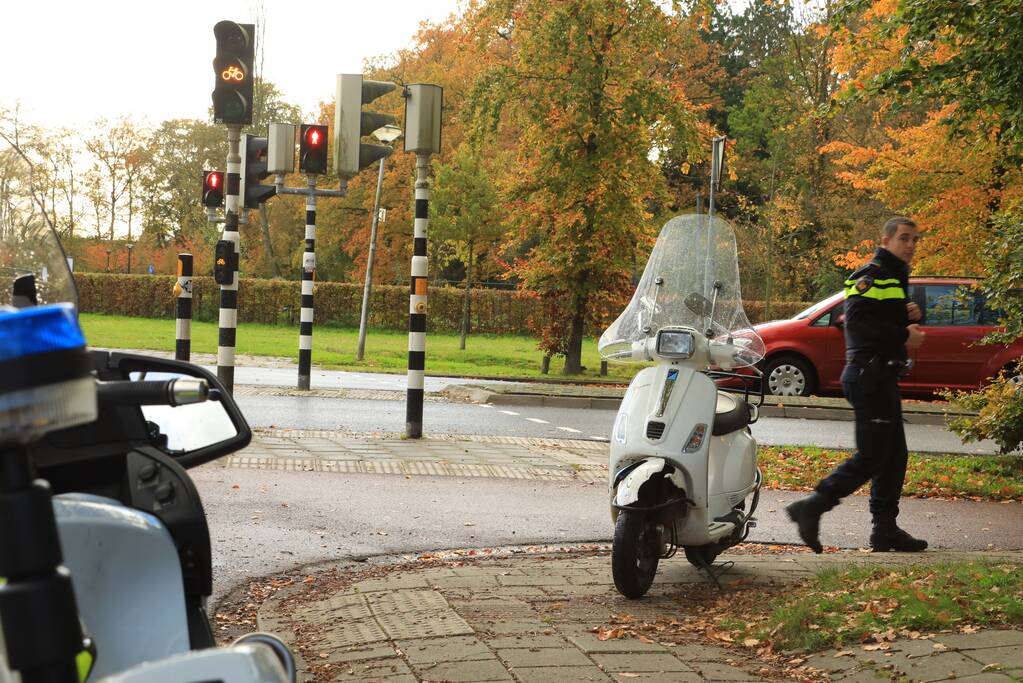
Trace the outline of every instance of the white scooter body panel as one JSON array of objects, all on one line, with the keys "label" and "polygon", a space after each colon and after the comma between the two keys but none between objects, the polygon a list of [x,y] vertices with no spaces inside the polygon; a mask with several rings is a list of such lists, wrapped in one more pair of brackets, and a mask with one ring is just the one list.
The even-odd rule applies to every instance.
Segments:
[{"label": "white scooter body panel", "polygon": [[159,661],[146,663],[103,679],[97,683],[181,683],[185,682],[234,683],[289,683],[289,679],[274,652],[264,645],[242,644],[229,647],[190,652]]},{"label": "white scooter body panel", "polygon": [[57,520],[64,565],[70,570],[80,616],[86,632],[96,644],[98,652],[91,680],[121,671],[145,661],[160,659],[190,650],[182,574],[177,550],[169,532],[155,516],[125,506],[116,500],[72,492],[54,497],[53,506]]}]

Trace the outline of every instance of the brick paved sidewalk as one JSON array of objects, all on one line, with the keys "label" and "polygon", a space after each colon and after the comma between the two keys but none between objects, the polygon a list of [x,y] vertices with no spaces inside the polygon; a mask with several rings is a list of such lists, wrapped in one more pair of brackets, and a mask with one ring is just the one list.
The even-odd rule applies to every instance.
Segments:
[{"label": "brick paved sidewalk", "polygon": [[[300,658],[301,681],[502,681],[570,683],[576,681],[677,681],[682,682],[771,680],[772,672],[751,650],[714,644],[696,634],[676,633],[653,640],[630,637],[599,640],[595,630],[609,623],[647,622],[662,618],[685,622],[688,604],[679,598],[685,589],[713,590],[705,576],[682,559],[665,560],[646,599],[631,602],[619,596],[612,585],[608,553],[591,551],[533,555],[523,553],[482,560],[448,561],[423,568],[397,559],[392,567],[342,566],[288,586],[266,601],[258,611],[258,628],[282,635]],[[1011,681],[1023,675],[1023,631],[986,630],[970,634],[938,634],[922,640],[897,640],[886,650],[856,648],[813,655],[804,663],[836,681],[872,681],[903,676],[905,680]],[[844,563],[937,561],[978,557],[966,552],[931,552],[921,555],[838,553],[819,556],[795,551],[784,555],[722,555],[736,562],[724,581],[741,581],[744,589],[793,581],[825,567]],[[1020,563],[1023,552],[985,553],[984,558]]]}]

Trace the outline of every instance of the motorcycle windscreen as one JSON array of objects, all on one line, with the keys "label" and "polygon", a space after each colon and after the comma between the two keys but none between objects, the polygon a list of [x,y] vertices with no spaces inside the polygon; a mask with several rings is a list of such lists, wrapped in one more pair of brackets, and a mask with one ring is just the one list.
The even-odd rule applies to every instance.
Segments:
[{"label": "motorcycle windscreen", "polygon": [[[77,294],[70,268],[56,233],[38,210],[26,186],[23,193],[15,193],[0,228],[0,307],[24,308],[29,306],[68,302],[77,307]],[[30,168],[19,158],[15,157],[11,161],[16,167],[13,176],[26,179],[30,178]]]},{"label": "motorcycle windscreen", "polygon": [[712,340],[732,343],[741,349],[737,357],[736,367],[753,365],[764,357],[764,344],[749,322],[742,305],[735,235],[729,223],[720,217],[703,214],[691,214],[672,218],[663,226],[629,305],[601,336],[597,347],[603,357],[610,360],[632,361],[632,345],[655,335],[662,327],[687,326],[708,334]]}]

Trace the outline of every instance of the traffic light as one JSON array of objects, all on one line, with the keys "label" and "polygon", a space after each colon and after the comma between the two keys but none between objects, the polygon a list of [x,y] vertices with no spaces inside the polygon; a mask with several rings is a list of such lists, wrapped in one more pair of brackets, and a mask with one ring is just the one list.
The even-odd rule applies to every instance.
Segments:
[{"label": "traffic light", "polygon": [[322,174],[327,172],[327,144],[328,130],[327,126],[303,124],[300,130],[300,153],[299,168],[300,172],[308,174]]},{"label": "traffic light", "polygon": [[361,137],[385,125],[396,123],[395,117],[386,114],[362,111],[362,107],[383,95],[397,89],[394,83],[364,80],[361,74],[340,74],[337,78],[337,87],[335,111],[335,170],[339,176],[353,177],[363,168],[391,154],[392,148],[382,145],[361,143]]},{"label": "traffic light", "polygon": [[224,174],[220,171],[211,171],[203,170],[203,177],[202,200],[203,207],[214,208],[222,207],[224,204]]},{"label": "traffic light", "polygon": [[227,240],[219,240],[215,246],[214,275],[215,282],[222,285],[226,284],[228,285],[233,284],[233,274],[237,266],[237,261],[234,242]]},{"label": "traffic light", "polygon": [[230,124],[251,124],[253,105],[254,24],[239,24],[227,20],[216,23],[214,29],[217,45],[213,65],[215,73],[215,86],[212,96],[215,122]]},{"label": "traffic light", "polygon": [[257,182],[264,179],[270,174],[267,169],[268,141],[266,137],[259,137],[249,134],[244,134],[240,145],[241,163],[241,169],[239,190],[240,204],[246,208],[255,208],[276,194],[276,187],[272,185],[261,185]]}]

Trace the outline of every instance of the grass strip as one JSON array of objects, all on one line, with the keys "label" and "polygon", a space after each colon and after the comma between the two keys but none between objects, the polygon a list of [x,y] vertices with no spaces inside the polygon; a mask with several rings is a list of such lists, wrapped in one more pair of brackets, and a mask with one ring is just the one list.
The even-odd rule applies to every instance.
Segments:
[{"label": "grass strip", "polygon": [[[1023,458],[1012,456],[964,455],[939,455],[910,453],[903,495],[918,497],[936,497],[953,499],[1023,501]],[[809,490],[851,454],[847,451],[826,449],[808,446],[761,446],[758,450],[758,460],[764,474],[766,488],[785,490]]]},{"label": "grass strip", "polygon": [[[583,374],[562,378],[563,358],[552,360],[549,375],[543,375],[540,370],[543,354],[537,349],[536,340],[526,336],[477,334],[468,336],[465,350],[459,349],[459,334],[429,332],[427,338],[427,371],[433,375],[445,375],[536,379],[555,378],[567,381],[607,381],[628,382],[638,369],[635,364],[609,364],[608,377],[599,376],[600,360],[594,339],[584,339],[582,351]],[[363,362],[354,360],[359,329],[317,325],[313,334],[313,362],[321,368],[353,371],[403,373],[407,372],[408,332],[368,329]],[[173,352],[175,347],[175,321],[88,313],[79,315],[89,345],[97,347],[143,349]],[[298,362],[298,328],[240,322],[238,326],[236,353],[289,358]],[[217,353],[218,327],[216,323],[192,321],[191,348],[193,353]]]},{"label": "grass strip", "polygon": [[773,596],[764,604],[751,603],[741,608],[741,614],[723,614],[717,625],[736,641],[759,647],[767,645],[774,651],[816,651],[853,644],[874,643],[866,649],[885,649],[885,643],[898,638],[919,638],[924,634],[949,630],[968,632],[991,626],[1018,626],[1023,624],[1023,567],[1016,564],[979,561],[960,561],[895,567],[846,567],[825,570],[798,587]]}]

